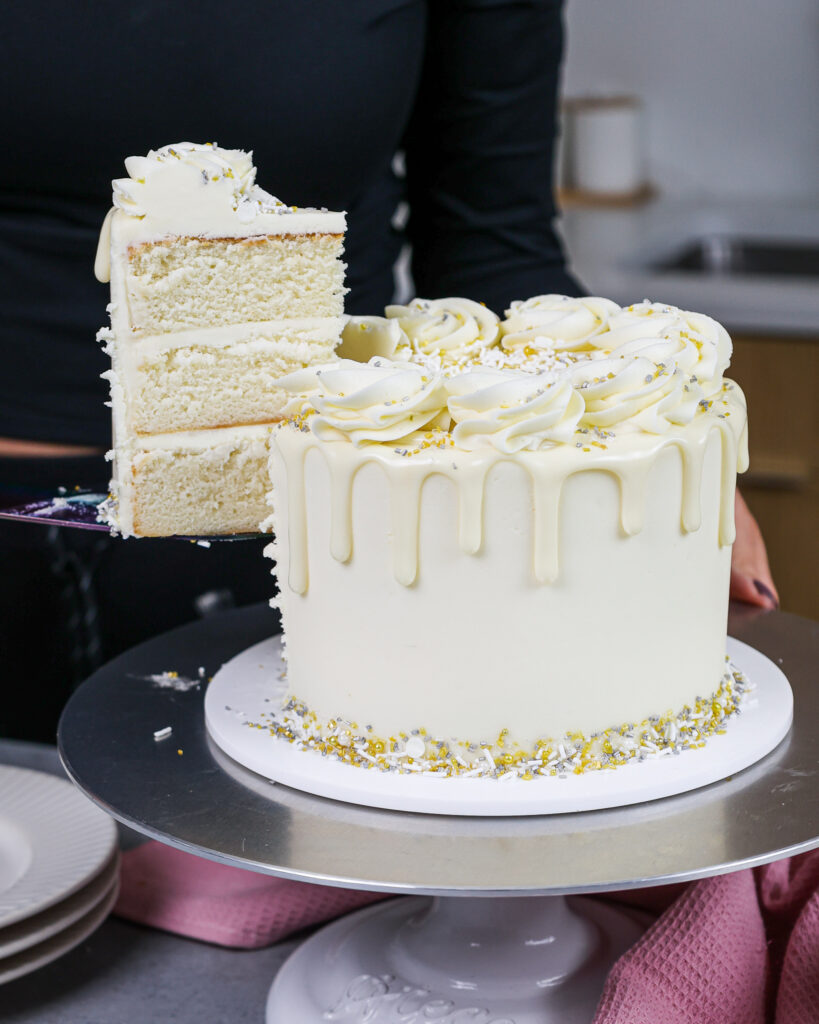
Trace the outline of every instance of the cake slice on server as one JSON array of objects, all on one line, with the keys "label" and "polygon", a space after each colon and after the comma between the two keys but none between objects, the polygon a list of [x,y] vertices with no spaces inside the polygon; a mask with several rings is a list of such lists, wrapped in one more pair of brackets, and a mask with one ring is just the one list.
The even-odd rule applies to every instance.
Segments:
[{"label": "cake slice on server", "polygon": [[113,420],[113,478],[104,516],[122,535],[224,534],[256,531],[267,514],[267,438],[288,397],[276,382],[295,369],[332,360],[342,326],[345,267],[341,259],[345,226],[344,213],[287,206],[256,185],[252,154],[208,144],[179,143],[124,161],[129,177],[113,181],[113,206],[102,229],[95,270],[99,280],[111,283],[110,325],[98,334],[112,360],[110,379]]}]

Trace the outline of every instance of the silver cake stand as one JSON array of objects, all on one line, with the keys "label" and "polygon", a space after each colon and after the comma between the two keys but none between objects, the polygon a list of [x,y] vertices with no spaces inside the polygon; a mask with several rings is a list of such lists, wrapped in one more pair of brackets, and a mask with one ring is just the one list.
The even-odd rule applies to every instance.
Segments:
[{"label": "silver cake stand", "polygon": [[136,648],[102,668],[73,695],[60,722],[59,745],[66,771],[88,796],[122,822],[171,846],[229,865],[301,881],[414,896],[376,904],[325,927],[300,946],[276,978],[268,998],[267,1022],[323,1022],[477,1024],[589,1023],[611,964],[647,927],[640,916],[577,896],[696,879],[758,865],[819,846],[818,774],[819,692],[816,677],[819,624],[781,613],[733,612],[729,632],[763,652],[785,672],[795,695],[792,730],[769,755],[736,776],[686,794],[626,808],[527,818],[465,818],[360,808],[275,785],[237,765],[215,747],[206,733],[202,705],[206,681],[223,663],[270,633],[273,622],[266,606],[235,610],[171,632]]}]

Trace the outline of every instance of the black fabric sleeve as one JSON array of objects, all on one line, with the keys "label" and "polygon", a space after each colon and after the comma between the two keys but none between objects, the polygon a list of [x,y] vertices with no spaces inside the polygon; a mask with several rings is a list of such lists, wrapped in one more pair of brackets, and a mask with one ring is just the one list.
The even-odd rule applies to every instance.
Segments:
[{"label": "black fabric sleeve", "polygon": [[410,210],[407,234],[413,248],[413,275],[417,295],[432,298],[456,294],[482,301],[500,314],[513,299],[551,292],[579,295],[584,291],[567,271],[561,246],[554,230],[553,165],[558,85],[563,36],[561,0],[432,0],[429,5],[426,54],[418,97],[405,139],[407,186]]}]

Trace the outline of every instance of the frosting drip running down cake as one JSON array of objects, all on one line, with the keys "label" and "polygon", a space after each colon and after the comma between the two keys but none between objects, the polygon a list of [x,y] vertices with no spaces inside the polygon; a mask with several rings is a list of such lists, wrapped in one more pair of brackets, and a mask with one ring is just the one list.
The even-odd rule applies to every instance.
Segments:
[{"label": "frosting drip running down cake", "polygon": [[332,359],[340,335],[344,291],[342,253],[344,214],[286,206],[256,185],[251,153],[181,142],[125,161],[129,177],[113,181],[113,207],[102,229],[96,267],[98,279],[111,282],[111,327],[99,332],[110,358],[114,472],[107,518],[124,535],[214,534],[255,531],[265,514],[267,435],[288,397],[278,384],[279,378],[298,368]]},{"label": "frosting drip running down cake", "polygon": [[258,724],[303,746],[355,764],[397,771],[527,777],[604,767],[701,744],[735,712],[746,684],[724,659],[736,472],[747,465],[746,412],[740,388],[723,377],[732,348],[726,331],[706,316],[646,302],[623,309],[606,299],[544,296],[513,304],[504,319],[465,299],[422,300],[347,324],[340,352],[369,362],[344,359],[296,372],[279,383],[294,395],[285,421],[272,434],[270,464],[273,543],[288,669],[285,705]]}]

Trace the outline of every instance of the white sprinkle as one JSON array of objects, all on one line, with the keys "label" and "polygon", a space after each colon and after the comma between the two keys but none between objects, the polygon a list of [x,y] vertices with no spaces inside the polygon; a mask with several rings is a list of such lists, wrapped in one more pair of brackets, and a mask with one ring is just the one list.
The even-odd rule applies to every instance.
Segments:
[{"label": "white sprinkle", "polygon": [[156,742],[159,742],[171,736],[172,732],[172,728],[169,726],[153,732],[153,737]]},{"label": "white sprinkle", "polygon": [[409,757],[416,758],[423,757],[426,748],[423,740],[417,736],[412,736],[407,742],[405,746],[406,753]]},{"label": "white sprinkle", "polygon": [[174,672],[167,671],[165,672],[143,676],[132,676],[132,678],[141,678],[152,683],[155,687],[175,690],[180,692],[184,692],[199,686],[202,680],[198,679],[191,679]]},{"label": "white sprinkle", "polygon": [[496,765],[491,753],[488,748],[482,748],[482,751],[485,756],[485,758],[489,764],[492,771],[496,770]]}]

